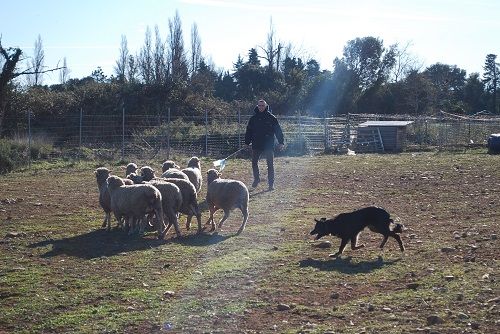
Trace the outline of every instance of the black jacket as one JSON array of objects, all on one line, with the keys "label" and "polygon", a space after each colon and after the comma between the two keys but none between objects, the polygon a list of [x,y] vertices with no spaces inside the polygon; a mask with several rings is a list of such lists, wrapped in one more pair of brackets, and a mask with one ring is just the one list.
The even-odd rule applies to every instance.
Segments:
[{"label": "black jacket", "polygon": [[255,113],[250,119],[247,126],[245,137],[245,144],[252,144],[252,148],[258,150],[265,150],[274,149],[274,137],[276,136],[279,144],[284,144],[284,137],[280,126],[276,117],[269,112],[269,106],[267,106],[264,112],[260,112],[257,107],[254,109]]}]

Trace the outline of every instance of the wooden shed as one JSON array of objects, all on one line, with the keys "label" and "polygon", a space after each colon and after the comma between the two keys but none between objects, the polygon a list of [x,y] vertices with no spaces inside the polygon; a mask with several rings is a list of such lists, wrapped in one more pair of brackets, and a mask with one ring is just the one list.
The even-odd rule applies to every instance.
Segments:
[{"label": "wooden shed", "polygon": [[361,152],[399,152],[403,151],[405,144],[407,126],[413,122],[411,121],[368,121],[358,125],[356,140],[356,151]]}]

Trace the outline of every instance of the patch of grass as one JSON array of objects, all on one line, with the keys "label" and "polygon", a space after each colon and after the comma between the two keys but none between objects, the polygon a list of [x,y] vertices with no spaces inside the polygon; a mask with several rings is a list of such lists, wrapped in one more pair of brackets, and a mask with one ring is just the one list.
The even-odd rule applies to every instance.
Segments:
[{"label": "patch of grass", "polygon": [[[0,331],[19,333],[44,332],[161,332],[161,327],[171,323],[174,331],[196,333],[204,331],[242,332],[323,333],[328,330],[341,333],[412,332],[425,327],[427,315],[438,314],[446,321],[431,328],[447,334],[468,330],[467,322],[477,322],[482,332],[494,332],[496,324],[491,302],[499,288],[496,280],[496,222],[500,213],[494,204],[500,201],[498,189],[500,162],[489,155],[475,153],[405,153],[398,155],[376,155],[293,157],[276,158],[276,191],[268,192],[258,188],[251,192],[249,221],[243,234],[234,236],[241,223],[241,214],[235,209],[220,232],[197,235],[194,231],[185,231],[182,217],[181,229],[185,237],[178,239],[170,232],[164,241],[157,241],[153,232],[140,236],[129,236],[118,230],[107,232],[101,229],[103,214],[98,204],[94,172],[100,161],[73,164],[58,162],[0,176],[0,221],[4,235],[0,237]],[[339,259],[327,257],[338,249],[340,239],[325,236],[332,244],[330,249],[317,248],[309,235],[316,217],[330,217],[368,205],[383,206],[408,229],[401,234],[408,251],[403,256],[391,238],[382,252],[377,249],[383,237],[368,231],[363,232],[359,239],[367,247],[354,251],[348,247]],[[248,182],[252,180],[249,160],[231,158],[222,176]],[[104,164],[120,174],[124,162],[109,161]],[[203,158],[203,170],[211,168],[212,159]],[[159,161],[136,161],[143,165],[159,166]],[[280,303],[291,305],[289,310],[277,311]],[[206,190],[205,184],[198,200],[203,201]],[[18,236],[4,237],[9,232],[16,232]],[[205,210],[202,214],[205,222],[208,214]]]}]

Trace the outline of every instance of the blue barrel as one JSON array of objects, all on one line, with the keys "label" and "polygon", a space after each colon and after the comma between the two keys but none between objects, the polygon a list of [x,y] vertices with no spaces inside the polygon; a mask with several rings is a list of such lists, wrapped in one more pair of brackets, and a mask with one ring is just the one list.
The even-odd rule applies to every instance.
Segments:
[{"label": "blue barrel", "polygon": [[488,139],[488,153],[493,154],[500,154],[500,133],[496,134],[491,134]]}]

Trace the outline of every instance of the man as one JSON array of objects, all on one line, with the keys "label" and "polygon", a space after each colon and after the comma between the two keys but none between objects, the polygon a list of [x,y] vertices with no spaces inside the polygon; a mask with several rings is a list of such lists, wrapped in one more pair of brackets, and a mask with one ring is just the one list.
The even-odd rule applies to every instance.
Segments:
[{"label": "man", "polygon": [[255,114],[250,119],[247,126],[245,137],[245,143],[247,146],[252,148],[252,168],[254,180],[252,186],[252,187],[256,188],[260,181],[260,176],[258,164],[259,159],[262,155],[266,158],[268,173],[268,181],[269,191],[274,190],[274,165],[273,161],[274,157],[274,138],[276,137],[278,141],[278,150],[282,150],[284,146],[284,137],[280,126],[275,116],[271,114],[269,106],[264,99],[260,99],[254,110]]}]

